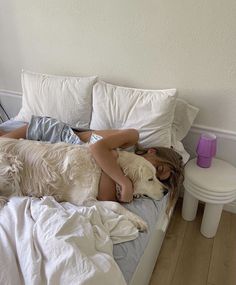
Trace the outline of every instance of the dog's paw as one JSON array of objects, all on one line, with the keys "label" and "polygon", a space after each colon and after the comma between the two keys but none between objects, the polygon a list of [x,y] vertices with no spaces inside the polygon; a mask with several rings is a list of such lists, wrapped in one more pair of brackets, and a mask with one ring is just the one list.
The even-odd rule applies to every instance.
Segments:
[{"label": "dog's paw", "polygon": [[140,219],[136,219],[132,220],[132,222],[138,230],[142,232],[147,230],[148,229],[148,225],[147,224],[143,219],[139,218]]}]

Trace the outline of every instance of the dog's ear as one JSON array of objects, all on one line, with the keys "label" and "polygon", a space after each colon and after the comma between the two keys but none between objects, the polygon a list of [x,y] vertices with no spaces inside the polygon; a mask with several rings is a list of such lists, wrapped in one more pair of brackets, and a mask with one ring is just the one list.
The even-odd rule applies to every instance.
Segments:
[{"label": "dog's ear", "polygon": [[144,171],[145,173],[145,170],[143,166],[141,165],[139,165],[138,169],[137,173],[138,171],[138,176],[140,180],[143,180],[145,176]]},{"label": "dog's ear", "polygon": [[138,176],[140,180],[145,180],[149,179],[153,177],[153,174],[151,170],[145,165],[139,165],[138,170]]}]

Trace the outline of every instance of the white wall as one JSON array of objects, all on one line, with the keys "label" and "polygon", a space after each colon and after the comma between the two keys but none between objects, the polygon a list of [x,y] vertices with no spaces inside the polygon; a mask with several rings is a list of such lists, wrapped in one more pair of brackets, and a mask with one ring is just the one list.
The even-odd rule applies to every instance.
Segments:
[{"label": "white wall", "polygon": [[200,113],[195,123],[206,126],[236,132],[236,15],[236,0],[230,0],[98,0],[39,0],[35,1],[27,0],[0,0],[0,89],[10,91],[21,91],[20,80],[20,72],[22,68],[40,72],[73,75],[88,75],[99,74],[101,78],[111,82],[129,86],[149,88],[157,88],[176,87],[179,91],[179,95],[200,108]]}]

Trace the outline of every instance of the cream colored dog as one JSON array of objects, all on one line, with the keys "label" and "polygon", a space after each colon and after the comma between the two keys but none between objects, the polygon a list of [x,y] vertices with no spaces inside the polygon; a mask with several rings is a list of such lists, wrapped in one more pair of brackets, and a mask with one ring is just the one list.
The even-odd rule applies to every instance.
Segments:
[{"label": "cream colored dog", "polygon": [[[102,204],[103,206],[111,209],[115,212],[125,215],[129,220],[133,222],[138,229],[143,230],[147,229],[147,224],[138,216],[126,209],[117,202],[96,200],[101,172],[101,168],[97,164],[91,154],[87,145],[80,146],[63,143],[52,144],[43,142],[38,142],[26,140],[20,140],[5,138],[0,138],[0,204],[5,204],[10,196],[33,196],[37,197],[48,196],[52,196],[59,202],[66,201],[80,205],[92,205],[96,203]],[[163,187],[156,177],[156,169],[152,164],[140,156],[135,155],[124,151],[118,152],[118,161],[124,173],[130,178],[133,183],[135,197],[144,195],[158,200],[163,197]]]}]

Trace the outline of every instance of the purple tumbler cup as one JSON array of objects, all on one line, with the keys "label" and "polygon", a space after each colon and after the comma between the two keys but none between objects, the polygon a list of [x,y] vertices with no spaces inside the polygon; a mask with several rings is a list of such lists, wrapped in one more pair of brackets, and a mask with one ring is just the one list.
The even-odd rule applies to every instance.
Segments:
[{"label": "purple tumbler cup", "polygon": [[200,137],[198,143],[196,151],[198,156],[197,157],[197,165],[204,168],[208,168],[210,167],[212,162],[212,158],[216,155],[216,146],[217,144],[216,135],[212,133],[202,133]]}]

